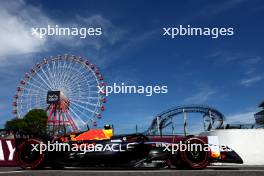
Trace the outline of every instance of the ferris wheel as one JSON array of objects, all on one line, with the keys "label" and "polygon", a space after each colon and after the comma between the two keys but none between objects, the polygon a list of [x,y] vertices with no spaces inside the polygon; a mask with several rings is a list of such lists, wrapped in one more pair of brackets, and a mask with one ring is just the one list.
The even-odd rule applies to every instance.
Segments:
[{"label": "ferris wheel", "polygon": [[31,109],[42,109],[46,111],[48,116],[47,123],[48,127],[57,130],[62,127],[75,132],[83,130],[88,126],[90,127],[97,126],[96,120],[102,117],[101,113],[106,108],[102,105],[106,102],[105,94],[98,91],[98,87],[105,85],[103,77],[97,68],[87,60],[80,57],[70,56],[66,54],[65,56],[61,56],[46,58],[40,63],[36,64],[24,77],[20,82],[17,88],[13,103],[13,113],[16,118],[23,118]]}]

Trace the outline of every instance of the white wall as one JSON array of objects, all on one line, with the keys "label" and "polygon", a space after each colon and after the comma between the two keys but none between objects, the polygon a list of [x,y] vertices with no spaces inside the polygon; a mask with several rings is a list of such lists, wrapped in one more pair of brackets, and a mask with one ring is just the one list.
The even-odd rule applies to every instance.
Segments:
[{"label": "white wall", "polygon": [[218,136],[219,138],[219,142],[220,144],[224,144],[228,146],[237,152],[243,160],[245,165],[264,165],[264,129],[229,129],[227,130],[216,130],[208,132],[203,133],[203,135],[214,136]]}]

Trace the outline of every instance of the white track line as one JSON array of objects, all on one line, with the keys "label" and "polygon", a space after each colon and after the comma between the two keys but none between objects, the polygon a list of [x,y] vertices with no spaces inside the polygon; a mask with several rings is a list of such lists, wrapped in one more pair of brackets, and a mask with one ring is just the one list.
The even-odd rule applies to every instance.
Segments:
[{"label": "white track line", "polygon": [[13,173],[20,173],[25,171],[1,171],[0,174]]},{"label": "white track line", "polygon": [[264,170],[24,170],[20,171],[8,171],[0,172],[0,174],[15,173],[38,173],[57,172],[74,173],[162,173],[167,172],[167,173],[171,172],[171,173],[190,172],[264,172]]}]

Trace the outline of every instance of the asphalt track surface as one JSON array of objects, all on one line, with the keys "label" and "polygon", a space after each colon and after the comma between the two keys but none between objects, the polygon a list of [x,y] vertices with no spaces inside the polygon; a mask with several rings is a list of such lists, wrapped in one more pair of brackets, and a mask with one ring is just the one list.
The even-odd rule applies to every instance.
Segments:
[{"label": "asphalt track surface", "polygon": [[10,167],[0,168],[0,176],[4,175],[25,176],[264,176],[264,166],[239,167],[229,166],[210,167],[204,170],[178,170],[174,169],[166,170],[127,170],[113,169],[115,170],[80,168],[68,168],[61,170],[48,170],[50,169],[42,170],[22,170],[16,167]]}]

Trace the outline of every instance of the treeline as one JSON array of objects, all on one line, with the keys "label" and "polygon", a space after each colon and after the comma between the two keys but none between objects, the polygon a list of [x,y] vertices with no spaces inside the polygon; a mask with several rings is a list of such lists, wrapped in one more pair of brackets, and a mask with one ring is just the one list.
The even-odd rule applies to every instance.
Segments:
[{"label": "treeline", "polygon": [[34,109],[30,111],[23,117],[25,118],[17,118],[10,120],[5,123],[5,129],[8,130],[12,131],[16,133],[23,133],[37,135],[45,135],[47,130],[47,115],[45,111],[41,109]]}]

